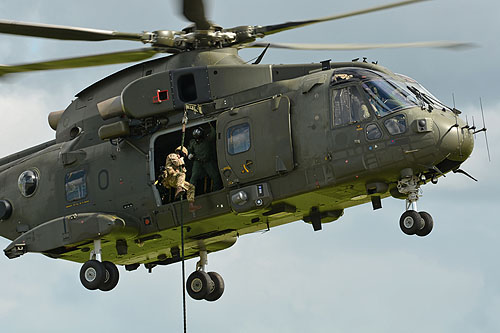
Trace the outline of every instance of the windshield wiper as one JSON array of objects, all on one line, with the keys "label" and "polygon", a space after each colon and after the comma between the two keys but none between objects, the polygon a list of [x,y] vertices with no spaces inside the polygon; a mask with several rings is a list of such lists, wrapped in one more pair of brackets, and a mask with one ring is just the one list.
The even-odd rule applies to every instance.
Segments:
[{"label": "windshield wiper", "polygon": [[408,85],[407,87],[415,96],[421,103],[421,105],[420,105],[423,110],[428,109],[429,113],[433,110],[433,106],[431,105],[434,105],[433,101],[427,96],[416,88]]},{"label": "windshield wiper", "polygon": [[446,109],[453,111],[451,108],[445,105],[441,102],[435,98],[431,95],[430,96],[424,93],[422,93],[424,96],[425,97],[431,101],[437,107],[442,109],[442,111],[446,111]]}]

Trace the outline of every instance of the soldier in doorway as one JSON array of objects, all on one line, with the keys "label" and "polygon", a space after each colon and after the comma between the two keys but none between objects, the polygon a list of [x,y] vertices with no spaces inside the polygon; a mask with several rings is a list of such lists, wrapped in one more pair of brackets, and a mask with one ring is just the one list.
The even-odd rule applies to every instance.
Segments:
[{"label": "soldier in doorway", "polygon": [[216,134],[214,129],[210,124],[210,131],[207,135],[203,128],[199,127],[193,130],[193,138],[189,143],[188,147],[189,153],[188,158],[193,161],[192,175],[189,181],[196,186],[200,180],[203,180],[206,174],[213,182],[213,191],[216,191],[222,188],[222,182],[218,170],[216,158],[215,143],[215,136]]},{"label": "soldier in doorway", "polygon": [[193,212],[201,208],[201,207],[194,204],[195,190],[195,186],[185,180],[186,174],[186,170],[184,162],[184,158],[188,152],[186,148],[180,146],[176,148],[175,152],[168,155],[166,159],[165,168],[162,181],[162,185],[167,188],[176,188],[175,199],[184,192],[186,192],[189,205],[189,210]]}]

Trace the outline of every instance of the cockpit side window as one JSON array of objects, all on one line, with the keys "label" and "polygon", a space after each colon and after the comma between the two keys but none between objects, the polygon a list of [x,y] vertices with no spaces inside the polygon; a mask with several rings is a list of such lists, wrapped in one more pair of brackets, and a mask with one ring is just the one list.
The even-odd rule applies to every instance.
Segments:
[{"label": "cockpit side window", "polygon": [[388,119],[384,122],[384,124],[386,128],[391,135],[396,135],[401,134],[406,132],[407,126],[406,122],[406,118],[404,114],[399,114],[395,116]]},{"label": "cockpit side window", "polygon": [[333,112],[333,126],[340,126],[360,122],[371,117],[365,100],[356,86],[346,86],[332,90],[331,97]]}]

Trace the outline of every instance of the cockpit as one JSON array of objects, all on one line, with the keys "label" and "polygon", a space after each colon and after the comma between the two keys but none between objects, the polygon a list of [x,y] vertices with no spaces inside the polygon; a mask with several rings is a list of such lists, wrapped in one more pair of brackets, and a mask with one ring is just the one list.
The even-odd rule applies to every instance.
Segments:
[{"label": "cockpit", "polygon": [[333,126],[340,126],[355,123],[370,118],[372,114],[379,118],[385,117],[395,112],[414,107],[426,108],[430,111],[435,108],[445,111],[450,110],[416,81],[408,77],[397,74],[393,76],[367,69],[354,68],[342,68],[334,71],[331,81],[331,100],[333,111]]}]

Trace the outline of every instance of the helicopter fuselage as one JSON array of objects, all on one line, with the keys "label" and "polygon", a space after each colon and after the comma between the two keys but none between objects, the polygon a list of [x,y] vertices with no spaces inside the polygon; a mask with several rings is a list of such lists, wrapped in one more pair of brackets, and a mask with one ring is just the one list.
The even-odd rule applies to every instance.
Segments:
[{"label": "helicopter fuselage", "polygon": [[[198,256],[201,251],[218,251],[233,245],[239,236],[301,219],[312,224],[315,230],[321,229],[321,224],[337,220],[347,208],[369,202],[377,209],[381,207],[380,199],[390,196],[406,199],[400,188],[402,178],[415,179],[422,185],[458,168],[473,151],[473,135],[456,110],[443,106],[413,80],[397,75],[378,65],[359,62],[293,65],[247,65],[238,57],[235,49],[200,50],[142,63],[114,74],[83,90],[64,112],[53,114],[51,123],[57,132],[55,140],[0,160],[1,213],[0,234],[13,241],[4,251],[10,259],[28,252],[39,252],[52,257],[81,262],[87,261],[94,240],[102,239],[102,258],[132,269],[139,265],[169,264],[180,260],[179,225],[185,225],[186,258]],[[224,188],[216,191],[210,191],[210,179],[206,179],[203,191],[197,193],[196,202],[202,208],[191,214],[185,200],[178,200],[157,182],[167,154],[190,139],[192,129],[199,126],[216,130],[216,161]],[[182,121],[185,113],[189,117],[183,143]]]}]

